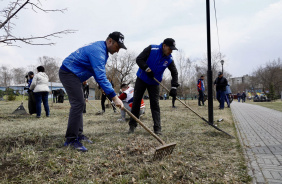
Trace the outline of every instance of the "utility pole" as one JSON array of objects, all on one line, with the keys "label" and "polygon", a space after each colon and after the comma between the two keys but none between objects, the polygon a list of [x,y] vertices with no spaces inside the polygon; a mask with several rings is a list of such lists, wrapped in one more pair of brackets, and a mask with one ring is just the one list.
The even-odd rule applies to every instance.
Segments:
[{"label": "utility pole", "polygon": [[211,46],[210,29],[210,1],[208,0],[206,0],[206,13],[207,31],[207,50],[208,68],[207,74],[208,82],[208,115],[209,123],[213,124],[214,120],[213,111],[213,81],[212,77],[211,62]]}]

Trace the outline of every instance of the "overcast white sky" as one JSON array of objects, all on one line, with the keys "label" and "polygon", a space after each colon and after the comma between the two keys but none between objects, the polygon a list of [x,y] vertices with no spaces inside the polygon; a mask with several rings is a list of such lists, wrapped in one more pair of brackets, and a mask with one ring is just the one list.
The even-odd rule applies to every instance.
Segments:
[{"label": "overcast white sky", "polygon": [[[121,31],[125,36],[125,44],[129,50],[134,51],[138,54],[146,47],[151,44],[160,44],[165,38],[170,37],[175,39],[177,48],[182,49],[191,60],[195,60],[202,57],[207,52],[206,43],[206,13],[205,0],[144,0],[140,1],[134,0],[85,0],[81,1],[77,0],[42,0],[42,7],[48,9],[56,9],[67,8],[68,10],[64,14],[58,13],[47,13],[40,12],[36,13],[29,9],[26,9],[19,12],[18,19],[13,21],[16,25],[13,32],[15,35],[24,36],[39,36],[66,29],[73,29],[78,30],[75,34],[63,35],[61,39],[53,39],[57,44],[54,46],[33,46],[20,44],[21,48],[0,45],[0,66],[4,65],[12,67],[23,67],[36,64],[39,57],[44,56],[56,57],[63,59],[76,49],[86,44],[94,41],[105,40],[109,33],[115,31]],[[235,77],[250,74],[258,66],[282,56],[282,0],[216,0],[216,4],[221,52],[226,56],[224,68]],[[213,0],[211,0],[211,18],[212,50],[218,50],[217,38],[213,5]],[[9,0],[0,1],[0,9],[6,6]]]}]

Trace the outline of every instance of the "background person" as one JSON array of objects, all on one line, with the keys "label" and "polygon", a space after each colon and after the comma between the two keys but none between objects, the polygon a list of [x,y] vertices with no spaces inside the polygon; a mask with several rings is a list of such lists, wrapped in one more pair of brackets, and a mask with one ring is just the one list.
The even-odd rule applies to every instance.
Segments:
[{"label": "background person", "polygon": [[238,102],[240,102],[241,96],[240,90],[239,92],[238,90],[237,97]]},{"label": "background person", "polygon": [[231,89],[229,84],[227,84],[225,94],[225,100],[227,104],[227,107],[230,108],[230,96],[232,93]]},{"label": "background person", "polygon": [[83,113],[86,113],[86,102],[88,102],[89,90],[89,86],[87,82],[88,81],[84,81],[82,84],[83,91],[84,97],[84,102],[85,100],[84,106]]},{"label": "background person", "polygon": [[[110,97],[106,95],[102,88],[99,86],[99,90],[100,88],[102,92],[101,101],[102,112],[104,113],[105,111],[105,101],[107,100],[107,96],[110,101],[112,104],[112,101]],[[116,112],[116,107],[112,105],[112,107],[114,111],[115,114]],[[108,79],[110,82],[112,86],[113,89],[114,87],[114,86],[112,82],[112,80]]]},{"label": "background person", "polygon": [[[178,72],[171,55],[172,51],[177,49],[175,46],[175,41],[171,38],[167,38],[159,45],[151,45],[144,49],[139,55],[136,59],[139,68],[137,72],[137,77],[134,89],[134,93],[132,110],[132,114],[138,117],[140,109],[142,98],[146,89],[147,89],[149,94],[150,106],[153,119],[154,123],[154,132],[160,135],[161,133],[160,107],[159,106],[159,85],[153,78],[155,77],[160,83],[162,80],[163,74],[166,68],[170,70],[172,78],[171,85],[171,90],[169,94],[170,96],[175,97],[177,96],[178,78]],[[129,129],[128,133],[133,133],[137,125],[136,121],[131,117],[129,124]]]},{"label": "background person", "polygon": [[28,104],[29,114],[31,115],[36,113],[36,103],[33,91],[29,89],[31,84],[34,77],[34,73],[31,71],[27,73],[29,74],[27,75],[26,76],[27,81],[26,81],[28,85],[28,86],[29,87],[24,89],[26,90],[27,88],[28,95]]},{"label": "background person", "polygon": [[58,103],[63,103],[64,101],[65,92],[63,92],[65,91],[61,88],[57,90],[58,92],[57,96],[58,94]]},{"label": "background person", "polygon": [[70,104],[71,106],[69,116],[67,129],[65,137],[66,139],[64,146],[70,146],[75,149],[79,151],[87,151],[87,148],[83,147],[82,141],[86,141],[92,143],[87,137],[83,135],[83,118],[84,96],[82,87],[81,83],[86,80],[93,76],[98,84],[99,84],[105,93],[112,99],[116,106],[123,108],[123,104],[116,94],[110,83],[107,79],[105,66],[109,56],[108,53],[113,54],[119,51],[120,47],[126,49],[124,43],[124,36],[119,32],[113,32],[107,37],[106,41],[99,41],[89,44],[78,49],[65,58],[59,71],[59,77],[68,95]]},{"label": "background person", "polygon": [[221,72],[219,72],[217,77],[214,83],[216,85],[217,99],[219,101],[220,105],[219,109],[222,110],[224,109],[225,94],[227,83],[228,83],[226,78],[224,76],[223,78],[223,73]]},{"label": "background person", "polygon": [[43,66],[38,66],[37,69],[38,72],[33,79],[31,84],[30,86],[30,90],[33,90],[35,98],[36,104],[36,112],[37,116],[35,117],[40,118],[41,116],[41,102],[43,101],[44,108],[46,113],[47,118],[48,117],[50,116],[50,112],[48,102],[48,98],[49,92],[50,90],[48,85],[49,79],[49,78],[45,72],[45,70]]},{"label": "background person", "polygon": [[244,103],[246,98],[246,94],[244,90],[241,95],[242,103]]},{"label": "background person", "polygon": [[198,106],[201,106],[201,101],[203,106],[204,106],[204,93],[205,89],[204,82],[204,76],[202,75],[198,81],[197,87],[199,94],[198,102]]},{"label": "background person", "polygon": [[[131,111],[133,100],[134,92],[134,88],[132,87],[130,87],[126,84],[122,84],[121,86],[121,90],[122,92],[119,97],[123,102],[124,106],[127,110]],[[141,101],[139,117],[143,114],[145,113],[145,104],[143,98]],[[125,121],[126,114],[125,110],[121,110],[121,119],[118,119],[118,121]]]}]

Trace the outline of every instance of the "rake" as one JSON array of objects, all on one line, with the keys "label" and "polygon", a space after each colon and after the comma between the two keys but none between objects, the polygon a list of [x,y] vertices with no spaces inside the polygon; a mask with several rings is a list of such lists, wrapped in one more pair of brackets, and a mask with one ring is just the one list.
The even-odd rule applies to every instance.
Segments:
[{"label": "rake", "polygon": [[153,160],[160,160],[168,155],[172,154],[173,151],[176,145],[176,143],[171,143],[167,144],[158,136],[147,127],[135,116],[128,110],[125,108],[123,108],[129,115],[130,116],[136,121],[146,130],[155,138],[163,145],[158,147],[157,147],[154,154]]},{"label": "rake", "polygon": [[97,115],[99,115],[104,114],[102,112],[98,110],[95,106],[88,101],[87,102],[98,111],[96,114]]},{"label": "rake", "polygon": [[[205,122],[217,130],[222,132],[227,135],[233,138],[235,137],[222,130],[216,126],[212,123],[211,123],[205,119],[205,118],[201,116],[190,107],[185,103],[182,101],[177,97],[176,98],[177,100],[190,110],[203,120]],[[169,90],[155,78],[153,79],[159,84],[169,93]]]},{"label": "rake", "polygon": [[28,115],[28,114],[25,109],[23,105],[24,97],[24,90],[22,91],[23,95],[23,99],[20,106],[11,114],[24,115]]}]

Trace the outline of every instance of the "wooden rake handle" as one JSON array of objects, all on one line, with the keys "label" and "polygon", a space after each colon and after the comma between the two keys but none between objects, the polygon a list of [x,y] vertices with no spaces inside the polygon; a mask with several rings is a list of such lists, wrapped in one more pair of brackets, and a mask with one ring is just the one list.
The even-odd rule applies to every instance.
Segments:
[{"label": "wooden rake handle", "polygon": [[166,143],[158,136],[147,127],[135,116],[127,109],[125,108],[122,109],[125,110],[129,115],[130,116],[136,121],[147,131],[155,138],[163,145]]},{"label": "wooden rake handle", "polygon": [[98,111],[99,111],[95,106],[88,101],[88,103]]},{"label": "wooden rake handle", "polygon": [[[176,98],[177,100],[185,106],[199,117],[203,119],[203,117],[201,116],[185,103],[182,101],[177,97]],[[170,91],[161,83],[155,78],[153,79],[160,85],[169,93]]]}]

